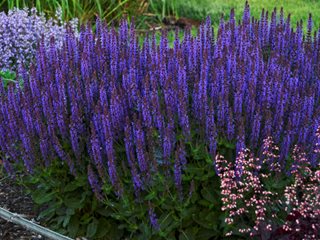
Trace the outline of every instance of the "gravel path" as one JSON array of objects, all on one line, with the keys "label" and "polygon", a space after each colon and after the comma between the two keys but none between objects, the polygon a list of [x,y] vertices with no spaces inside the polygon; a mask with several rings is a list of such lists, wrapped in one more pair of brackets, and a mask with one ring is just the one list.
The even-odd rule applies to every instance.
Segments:
[{"label": "gravel path", "polygon": [[[10,212],[19,214],[28,220],[32,220],[36,218],[38,213],[35,209],[30,196],[29,196],[23,191],[23,187],[17,185],[14,180],[9,178],[5,177],[0,173],[0,207],[4,208]],[[31,232],[19,226],[20,225],[13,224],[1,218],[0,219],[0,240],[44,240],[45,238],[41,236]]]}]

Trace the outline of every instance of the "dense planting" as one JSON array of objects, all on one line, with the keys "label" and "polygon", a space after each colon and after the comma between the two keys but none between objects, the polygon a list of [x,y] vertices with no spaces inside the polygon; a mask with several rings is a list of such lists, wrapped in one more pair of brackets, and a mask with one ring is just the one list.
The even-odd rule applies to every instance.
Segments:
[{"label": "dense planting", "polygon": [[[125,219],[128,224],[124,228],[133,235],[140,230],[141,239],[159,233],[163,237],[173,237],[179,233],[174,228],[179,228],[181,238],[191,234],[200,239],[208,239],[213,236],[218,237],[230,230],[221,223],[220,201],[216,200],[219,191],[217,174],[223,179],[221,162],[235,162],[236,170],[231,167],[225,169],[237,182],[244,174],[254,181],[260,180],[253,176],[261,170],[266,141],[271,137],[280,150],[272,161],[264,161],[263,169],[277,170],[279,174],[286,175],[288,167],[299,165],[302,157],[310,170],[319,166],[319,156],[313,151],[318,142],[316,131],[320,123],[320,31],[313,33],[311,15],[308,24],[307,33],[303,34],[301,22],[293,31],[289,17],[285,20],[282,11],[279,16],[273,11],[270,21],[267,13],[263,12],[259,20],[251,19],[249,5],[246,6],[243,18],[237,26],[233,10],[228,22],[221,21],[216,38],[209,17],[200,28],[197,36],[192,36],[188,28],[184,33],[184,37],[181,42],[177,30],[173,48],[168,45],[167,34],[164,30],[158,46],[154,35],[145,39],[143,46],[139,46],[133,24],[122,21],[118,29],[108,28],[104,22],[97,20],[95,33],[89,26],[83,26],[77,38],[70,28],[65,33],[63,46],[53,39],[47,47],[45,40],[40,41],[35,61],[29,68],[19,66],[19,74],[24,84],[0,89],[0,152],[6,169],[10,174],[15,174],[14,165],[22,162],[29,173],[43,173],[54,166],[68,170],[73,177],[63,172],[61,182],[67,179],[79,181],[71,191],[86,186],[85,176],[97,199],[104,204],[118,209],[129,207],[117,215],[107,215],[117,221]],[[139,224],[144,215],[148,215],[152,228],[152,232]],[[290,152],[296,144],[305,151],[297,156],[297,148],[292,156]],[[90,237],[99,220],[91,220]],[[197,223],[198,228],[185,233],[193,223]],[[236,181],[230,191],[239,191]],[[261,190],[260,183],[255,182],[252,187]],[[156,207],[164,217],[157,219]],[[141,204],[140,211],[133,207],[137,202]],[[254,169],[242,171],[245,164]],[[263,201],[268,204],[269,192]],[[246,148],[250,148],[253,155],[248,154]],[[311,176],[318,181],[318,173]],[[209,229],[204,237],[204,232],[201,228]],[[117,205],[121,198],[125,204]],[[226,222],[233,221],[230,215]],[[171,222],[163,224],[169,218]]]},{"label": "dense planting", "polygon": [[[180,160],[175,163],[177,172],[186,165],[184,146],[186,142],[207,143],[211,156],[215,155],[217,144],[224,142],[236,143],[236,153],[246,146],[253,148],[259,147],[262,139],[271,136],[281,145],[280,163],[283,167],[290,148],[295,142],[307,148],[315,143],[315,131],[319,123],[319,50],[320,36],[311,37],[312,21],[310,17],[307,36],[302,35],[302,26],[298,24],[296,32],[292,32],[289,20],[285,22],[282,15],[278,22],[274,12],[269,25],[264,13],[260,21],[251,21],[248,7],[241,24],[236,27],[234,17],[227,23],[222,22],[215,42],[209,18],[200,29],[197,37],[193,37],[186,30],[184,41],[175,40],[173,49],[169,49],[165,31],[158,47],[154,38],[146,39],[141,50],[138,45],[133,26],[128,31],[127,22],[122,22],[118,33],[113,29],[108,29],[100,22],[95,33],[88,27],[82,29],[78,40],[71,31],[67,33],[64,47],[59,51],[59,44],[52,42],[47,52],[43,41],[37,54],[37,62],[30,68],[30,76],[22,72],[24,87],[1,93],[2,124],[1,129],[1,148],[7,159],[7,167],[13,160],[23,159],[26,167],[31,172],[36,164],[48,164],[57,156],[67,163],[74,174],[86,164],[88,155],[99,172],[101,178],[105,179],[106,169],[115,188],[121,196],[121,185],[115,147],[123,142],[126,147],[127,161],[131,169],[135,187],[139,190],[147,183],[152,172],[157,172],[157,167],[169,168],[172,154],[177,151]],[[63,148],[70,145],[70,149]]]}]

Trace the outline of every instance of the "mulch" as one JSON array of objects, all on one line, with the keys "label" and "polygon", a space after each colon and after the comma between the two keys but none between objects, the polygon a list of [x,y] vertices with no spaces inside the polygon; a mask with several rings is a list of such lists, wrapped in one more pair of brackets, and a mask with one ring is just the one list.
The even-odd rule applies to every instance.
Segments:
[{"label": "mulch", "polygon": [[[0,207],[1,207],[13,213],[17,213],[27,219],[38,223],[35,219],[37,218],[38,212],[35,207],[30,196],[26,194],[22,186],[17,185],[17,184],[14,180],[4,176],[0,172]],[[45,238],[37,234],[25,229],[18,225],[9,222],[1,218],[0,219],[0,240],[44,240]]]}]

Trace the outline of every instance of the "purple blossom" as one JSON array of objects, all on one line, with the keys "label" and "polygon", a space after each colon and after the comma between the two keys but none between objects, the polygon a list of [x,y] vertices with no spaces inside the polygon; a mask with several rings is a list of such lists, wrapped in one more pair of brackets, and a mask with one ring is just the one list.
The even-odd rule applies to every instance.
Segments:
[{"label": "purple blossom", "polygon": [[103,198],[101,186],[98,179],[91,166],[89,164],[87,168],[88,179],[92,189],[94,193],[98,200],[103,201],[104,201],[104,196]]},{"label": "purple blossom", "polygon": [[145,146],[146,148],[145,138],[145,134],[142,128],[141,121],[137,119],[134,123],[133,125],[134,133],[134,140],[136,147],[136,151],[139,168],[143,175],[147,175],[149,174],[148,171],[148,161]]},{"label": "purple blossom", "polygon": [[179,158],[177,155],[175,159],[174,170],[174,174],[175,184],[178,191],[181,196],[182,191],[182,187],[181,182],[182,184],[182,179],[181,164],[179,160]]},{"label": "purple blossom", "polygon": [[136,163],[136,161],[134,151],[134,147],[133,140],[134,138],[132,134],[132,128],[128,118],[127,117],[125,128],[125,136],[124,140],[126,152],[127,159],[129,166],[131,169],[131,171],[133,182],[134,187],[136,195],[138,195],[138,191],[139,191],[143,188],[143,184],[142,183],[141,178],[137,170]]},{"label": "purple blossom", "polygon": [[160,230],[160,226],[158,222],[158,220],[153,208],[150,205],[149,210],[148,212],[151,226],[156,230]]},{"label": "purple blossom", "polygon": [[100,142],[96,133],[96,130],[92,124],[91,129],[92,129],[91,140],[91,153],[95,164],[98,171],[99,175],[101,178],[101,179],[105,179],[105,172],[104,163],[102,158],[103,156],[101,151],[102,149]]}]

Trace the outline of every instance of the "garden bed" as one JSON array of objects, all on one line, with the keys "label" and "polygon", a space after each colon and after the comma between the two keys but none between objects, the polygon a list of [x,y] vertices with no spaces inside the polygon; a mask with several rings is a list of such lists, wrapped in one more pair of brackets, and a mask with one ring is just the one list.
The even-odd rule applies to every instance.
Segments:
[{"label": "garden bed", "polygon": [[[1,176],[0,179],[0,207],[4,208],[14,213],[17,213],[30,220],[33,220],[37,218],[38,212],[35,207],[30,196],[26,194],[22,186],[17,185],[17,183],[12,179]],[[45,239],[45,238],[37,234],[31,232],[25,229],[18,225],[9,222],[5,220],[0,218],[0,239],[5,240],[9,240],[26,239],[31,240]]]},{"label": "garden bed", "polygon": [[[242,21],[232,8],[228,20],[221,18],[217,29],[209,16],[199,26],[198,22],[181,24],[181,18],[160,16],[163,24],[148,26],[161,32],[140,31],[136,21],[124,19],[113,23],[99,18],[78,28],[77,21],[66,23],[60,18],[46,20],[43,15],[23,10],[16,10],[0,16],[0,44],[0,49],[6,49],[0,62],[0,157],[0,164],[9,176],[20,176],[14,179],[0,177],[0,199],[0,216],[18,224],[16,216],[5,209],[32,220],[36,218],[49,228],[64,235],[60,240],[84,236],[92,240],[152,239],[183,240],[240,239],[281,240],[320,239],[320,29],[315,29],[311,13],[306,25],[301,21],[293,25],[291,15],[287,17],[283,9],[270,12],[263,9],[259,18],[254,18],[246,1]],[[16,236],[10,237],[9,233],[18,234],[17,226],[4,222],[2,239],[36,239],[36,236]],[[48,238],[56,239],[40,226],[40,230],[30,228]],[[38,24],[48,35],[33,36]],[[199,27],[196,34],[190,25]],[[23,15],[25,20],[16,23]],[[15,37],[17,42],[8,44]]]}]

